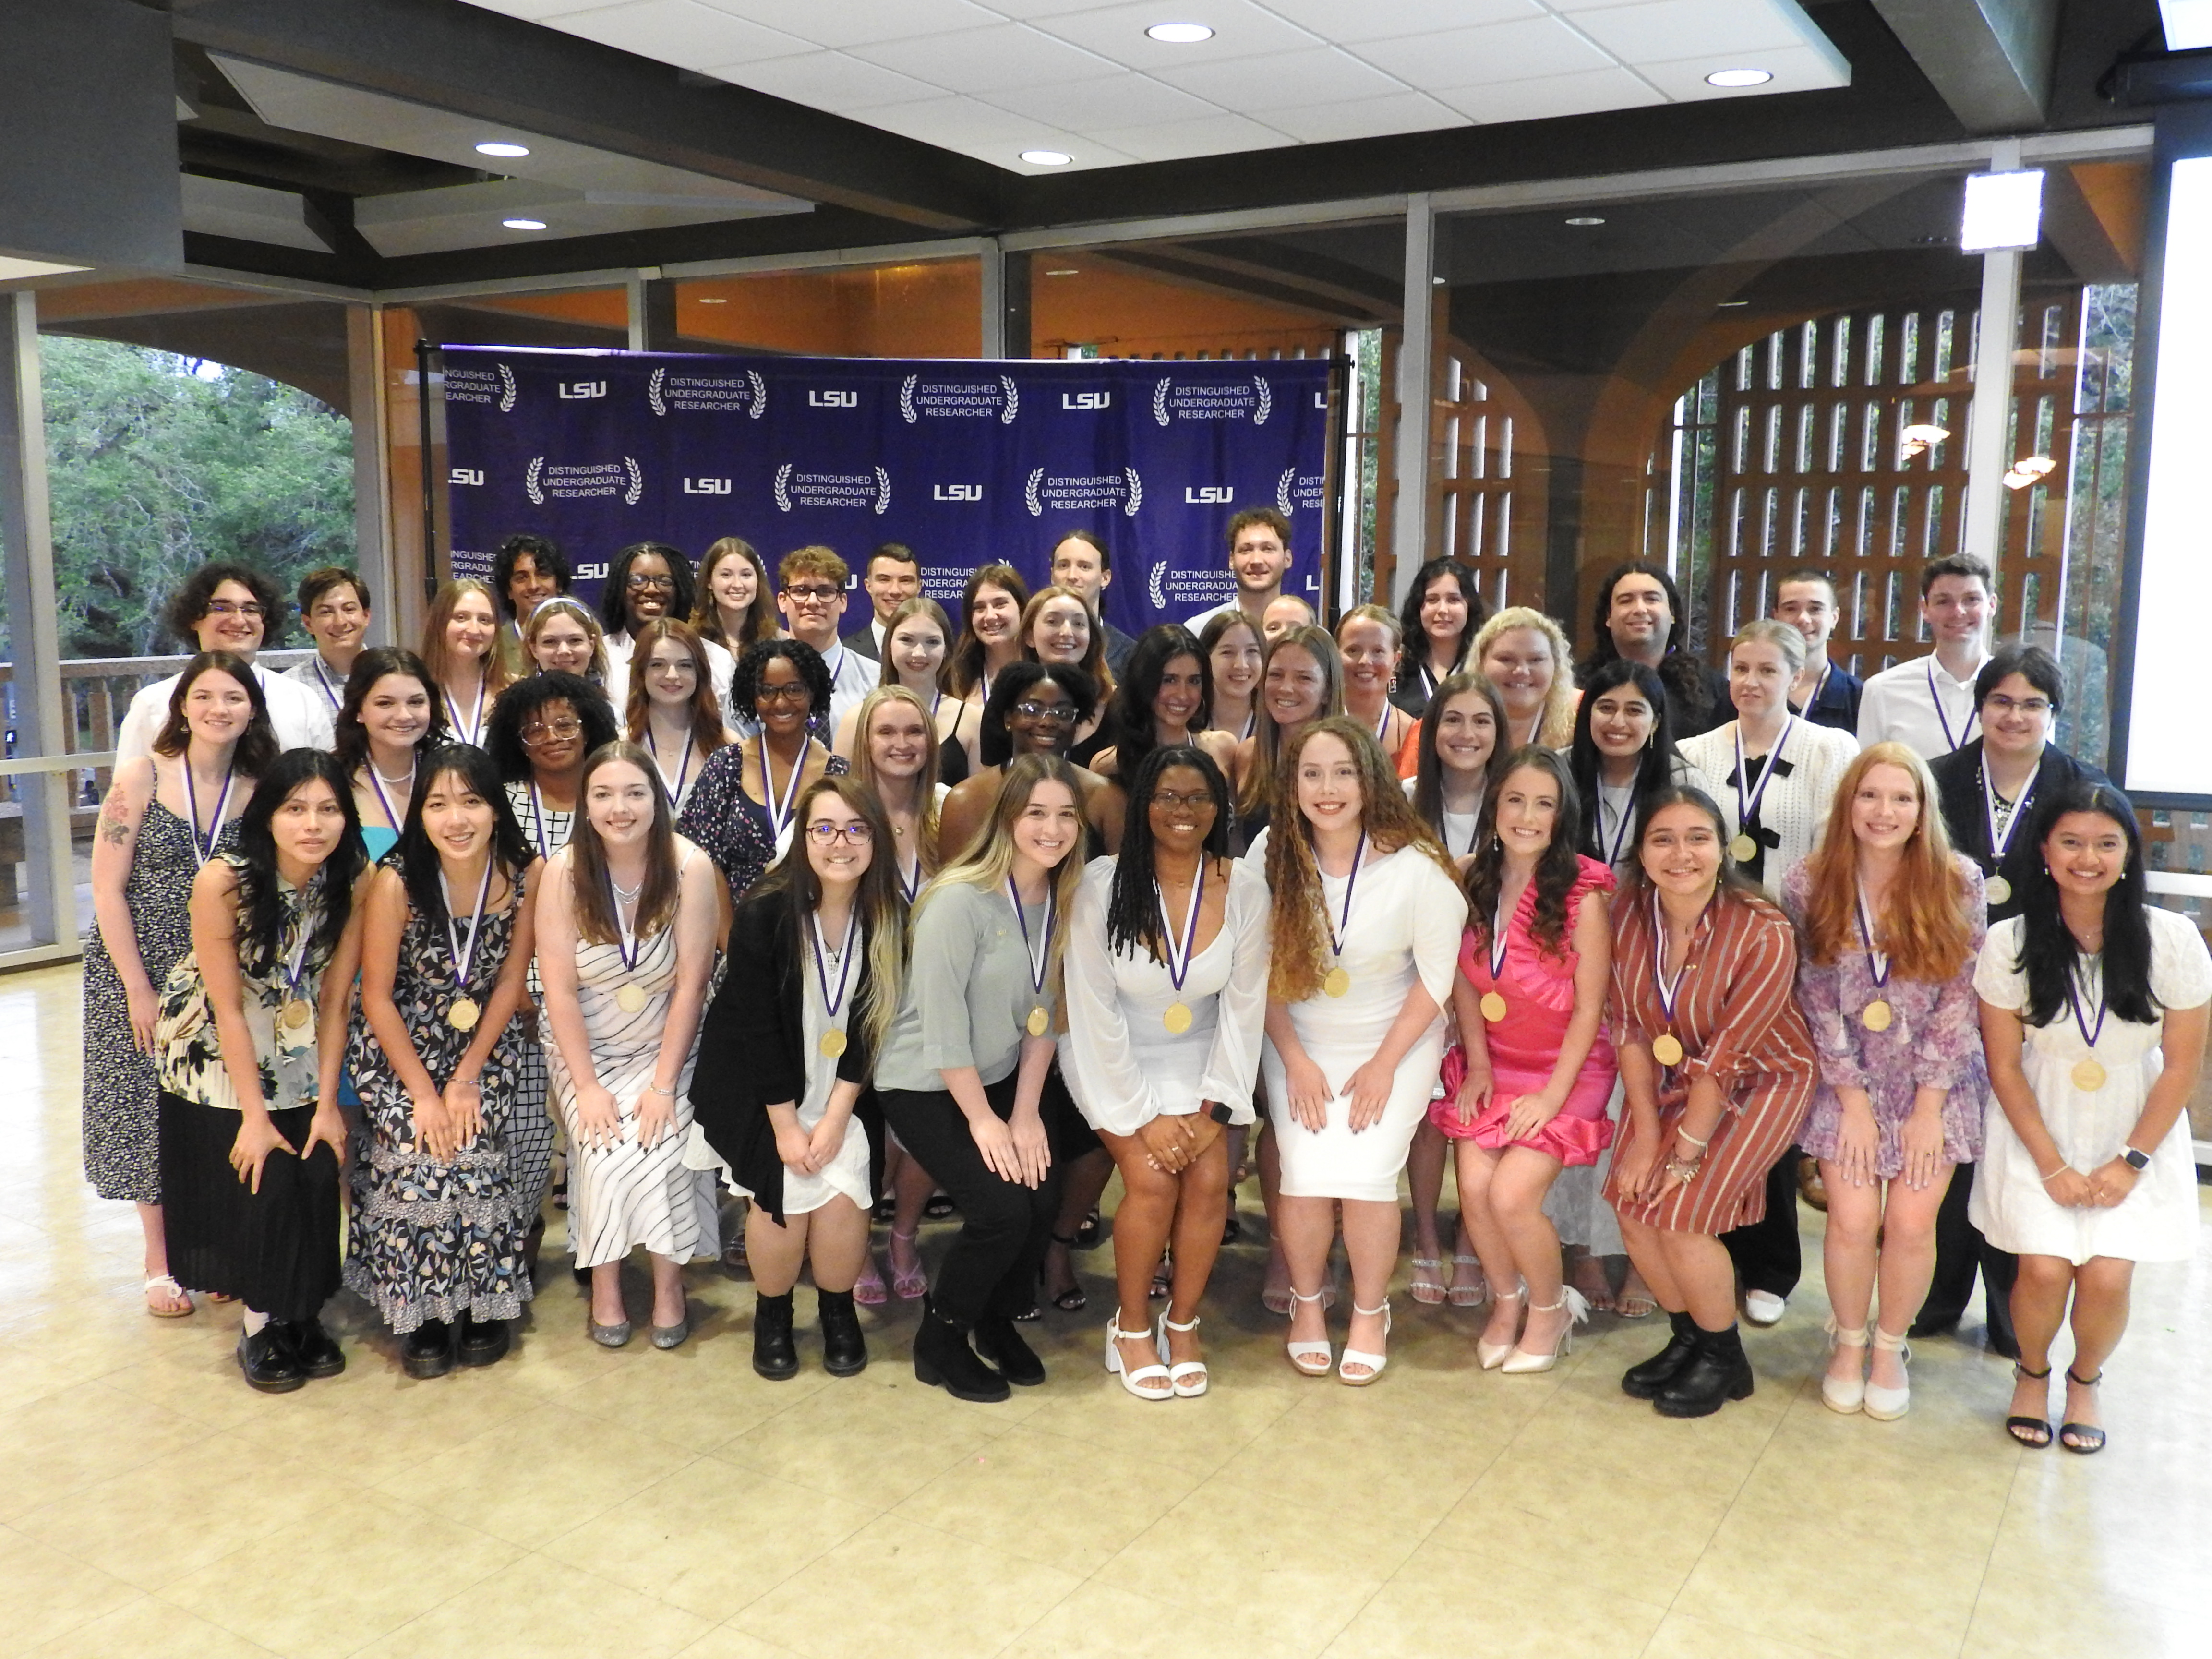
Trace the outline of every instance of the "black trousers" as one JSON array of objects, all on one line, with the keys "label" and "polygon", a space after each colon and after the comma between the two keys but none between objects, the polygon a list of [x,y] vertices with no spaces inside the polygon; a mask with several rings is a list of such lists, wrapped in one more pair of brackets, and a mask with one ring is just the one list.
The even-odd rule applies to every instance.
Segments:
[{"label": "black trousers", "polygon": [[1978,1271],[1984,1285],[1990,1344],[1996,1352],[2010,1356],[2018,1353],[2008,1301],[2017,1273],[2018,1257],[1990,1245],[1969,1218],[1968,1210],[1976,1169],[1972,1164],[1956,1164],[1936,1222],[1936,1258],[1929,1291],[1915,1326],[1930,1333],[1949,1328],[1960,1321],[1973,1293]]},{"label": "black trousers", "polygon": [[1798,1285],[1803,1270],[1798,1227],[1798,1170],[1802,1154],[1794,1146],[1770,1169],[1765,1178],[1766,1211],[1763,1219],[1719,1235],[1733,1261],[1746,1291],[1763,1291],[1786,1300]]},{"label": "black trousers", "polygon": [[[1036,1304],[1036,1285],[1059,1205],[1060,1164],[1056,1157],[1043,1182],[1035,1189],[1003,1179],[986,1165],[959,1106],[950,1091],[879,1091],[885,1119],[901,1141],[957,1204],[963,1226],[941,1263],[933,1291],[933,1304],[946,1319],[964,1326],[987,1316],[1012,1318]],[[985,1089],[991,1109],[1003,1121],[1012,1115],[1018,1073]]]}]

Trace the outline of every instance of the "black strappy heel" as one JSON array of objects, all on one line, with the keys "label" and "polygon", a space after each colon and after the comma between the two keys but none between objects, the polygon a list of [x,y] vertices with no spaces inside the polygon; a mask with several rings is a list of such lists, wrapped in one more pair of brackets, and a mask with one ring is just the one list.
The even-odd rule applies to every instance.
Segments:
[{"label": "black strappy heel", "polygon": [[[2106,1447],[2107,1437],[2105,1430],[2100,1426],[2069,1421],[2061,1423],[2058,1432],[2060,1443],[2070,1452],[2084,1455],[2095,1454]],[[2065,1373],[2068,1381],[2077,1386],[2094,1389],[2101,1382],[2101,1370],[2094,1378],[2080,1379],[2069,1366]]]},{"label": "black strappy heel", "polygon": [[[2048,1419],[2040,1416],[2011,1415],[2005,1419],[2005,1431],[2027,1449],[2046,1449],[2052,1442],[2053,1430]],[[2047,1364],[2040,1372],[2033,1371],[2016,1361],[2014,1366],[2016,1380],[2048,1380],[2052,1369]]]}]

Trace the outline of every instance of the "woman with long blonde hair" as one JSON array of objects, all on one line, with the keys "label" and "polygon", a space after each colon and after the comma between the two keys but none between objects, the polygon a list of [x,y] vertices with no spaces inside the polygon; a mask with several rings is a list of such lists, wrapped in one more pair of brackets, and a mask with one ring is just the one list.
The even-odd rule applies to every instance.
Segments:
[{"label": "woman with long blonde hair", "polygon": [[712,681],[712,666],[701,636],[688,624],[665,617],[642,623],[635,639],[630,680],[624,713],[627,740],[645,748],[653,758],[675,810],[680,813],[706,764],[715,752],[739,740],[726,726]]},{"label": "woman with long blonde hair", "polygon": [[1387,1362],[1388,1288],[1400,1245],[1397,1181],[1437,1078],[1445,1042],[1444,1002],[1450,994],[1467,908],[1450,857],[1413,807],[1369,727],[1335,714],[1304,724],[1285,747],[1264,861],[1274,908],[1263,1071],[1281,1170],[1276,1216],[1292,1296],[1290,1362],[1306,1376],[1325,1376],[1333,1366],[1320,1303],[1340,1203],[1352,1282],[1352,1322],[1337,1375],[1344,1383],[1362,1387],[1380,1376]]},{"label": "woman with long blonde hair", "polygon": [[1498,690],[1506,706],[1510,732],[1501,735],[1500,743],[1510,750],[1530,743],[1563,750],[1571,742],[1577,702],[1571,644],[1558,623],[1544,613],[1526,606],[1510,606],[1495,613],[1476,633],[1466,659],[1468,668],[1490,680]]},{"label": "woman with long blonde hair", "polygon": [[489,584],[476,578],[455,578],[441,585],[426,616],[420,655],[444,702],[448,727],[455,741],[481,747],[491,703],[508,681],[497,649],[498,615],[496,598]]},{"label": "woman with long blonde hair", "polygon": [[[1929,769],[1911,748],[1888,741],[1866,750],[1844,771],[1818,847],[1784,876],[1782,900],[1800,939],[1796,995],[1820,1058],[1820,1080],[1797,1144],[1818,1159],[1829,1202],[1823,1252],[1834,1343],[1821,1397],[1832,1410],[1891,1421],[1908,1409],[1905,1334],[1927,1295],[1934,1264],[1936,1218],[1955,1165],[1978,1158],[1990,1093],[1980,1034],[1973,974],[1986,929],[1982,876],[1975,861],[1951,848]],[[1869,1348],[1868,1321],[1878,1283],[1881,1316]]]}]

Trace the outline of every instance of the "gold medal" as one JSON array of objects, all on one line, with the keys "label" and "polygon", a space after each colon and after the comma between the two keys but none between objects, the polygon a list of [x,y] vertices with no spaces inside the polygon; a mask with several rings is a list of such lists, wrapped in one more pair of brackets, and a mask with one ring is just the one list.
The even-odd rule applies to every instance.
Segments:
[{"label": "gold medal", "polygon": [[615,999],[617,1007],[625,1013],[635,1013],[643,1010],[647,1000],[647,992],[640,986],[625,983],[617,993]]},{"label": "gold medal", "polygon": [[1348,994],[1352,981],[1348,970],[1340,966],[1332,969],[1325,977],[1322,987],[1324,994],[1333,998],[1340,998]]},{"label": "gold medal", "polygon": [[1681,1041],[1671,1032],[1664,1032],[1653,1040],[1650,1049],[1654,1056],[1662,1066],[1672,1066],[1682,1062],[1685,1052]]},{"label": "gold medal", "polygon": [[2071,1079],[2076,1088],[2087,1092],[2096,1092],[2104,1087],[2107,1080],[2106,1068],[2094,1058],[2086,1058],[2075,1064],[2071,1070]]},{"label": "gold medal", "polygon": [[1877,1033],[1885,1031],[1892,1025],[1894,1012],[1887,1000],[1878,998],[1869,1002],[1863,1009],[1861,1017],[1863,1024],[1869,1030]]},{"label": "gold medal", "polygon": [[1192,1012],[1184,1002],[1178,1000],[1169,1006],[1164,1013],[1163,1023],[1167,1031],[1172,1036],[1181,1036],[1190,1029],[1194,1018]]},{"label": "gold medal", "polygon": [[848,1047],[847,1034],[842,1030],[833,1027],[824,1030],[819,1038],[817,1047],[822,1056],[834,1060],[842,1055]]},{"label": "gold medal", "polygon": [[1493,990],[1484,994],[1480,1003],[1480,1012],[1485,1020],[1493,1024],[1503,1020],[1507,1012],[1507,1002],[1498,992]]},{"label": "gold medal", "polygon": [[1732,840],[1729,846],[1730,855],[1738,863],[1747,862],[1758,854],[1759,848],[1757,842],[1748,833],[1739,833]]},{"label": "gold medal", "polygon": [[308,1002],[302,999],[294,998],[286,1001],[280,1009],[277,1021],[286,1030],[297,1031],[307,1027],[312,1020],[312,1010]]},{"label": "gold medal", "polygon": [[465,995],[457,999],[449,1008],[447,1018],[449,1024],[456,1030],[465,1033],[472,1031],[480,1021],[481,1011],[476,1001]]},{"label": "gold medal", "polygon": [[1026,1021],[1026,1030],[1030,1036],[1041,1037],[1048,1034],[1050,1028],[1050,1017],[1046,1008],[1040,1004],[1030,1010]]},{"label": "gold medal", "polygon": [[1985,881],[1985,896],[1987,903],[1993,908],[2008,903],[2013,895],[2010,883],[2001,875],[1993,875]]}]

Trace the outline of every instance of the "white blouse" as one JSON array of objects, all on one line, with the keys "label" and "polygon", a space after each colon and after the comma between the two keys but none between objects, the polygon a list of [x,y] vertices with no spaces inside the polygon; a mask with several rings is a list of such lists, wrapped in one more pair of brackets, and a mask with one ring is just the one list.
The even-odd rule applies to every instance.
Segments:
[{"label": "white blouse", "polygon": [[[1790,866],[1809,854],[1822,837],[1832,804],[1844,774],[1860,750],[1851,734],[1796,718],[1790,722],[1777,757],[1792,767],[1789,775],[1775,775],[1757,801],[1759,824],[1779,836],[1779,845],[1765,848],[1760,886],[1768,897],[1778,901],[1784,876]],[[1738,831],[1738,791],[1728,781],[1736,770],[1735,739],[1739,723],[1732,720],[1714,730],[1678,740],[1677,751],[1698,776],[1692,780],[1720,805],[1729,836]]]}]

